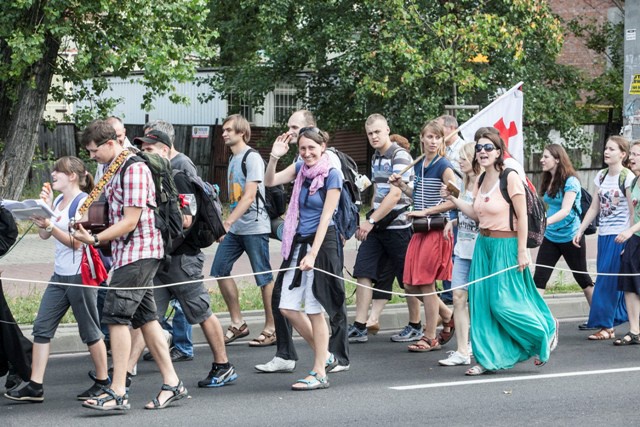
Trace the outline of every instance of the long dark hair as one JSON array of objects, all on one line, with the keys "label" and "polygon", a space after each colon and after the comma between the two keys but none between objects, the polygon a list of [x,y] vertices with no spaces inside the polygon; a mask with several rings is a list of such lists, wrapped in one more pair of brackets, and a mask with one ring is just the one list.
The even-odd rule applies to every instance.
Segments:
[{"label": "long dark hair", "polygon": [[543,171],[540,189],[540,196],[544,195],[545,191],[553,199],[564,187],[567,179],[572,176],[577,176],[576,172],[567,153],[561,145],[557,144],[549,144],[544,149],[548,151],[554,159],[558,160],[555,174],[552,175],[550,171]]}]

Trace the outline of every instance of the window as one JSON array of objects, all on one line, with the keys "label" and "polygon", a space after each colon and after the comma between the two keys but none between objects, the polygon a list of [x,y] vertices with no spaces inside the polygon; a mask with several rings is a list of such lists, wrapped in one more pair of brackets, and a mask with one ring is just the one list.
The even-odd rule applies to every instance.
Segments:
[{"label": "window", "polygon": [[296,97],[296,89],[293,85],[285,84],[281,84],[274,90],[273,113],[273,119],[274,123],[286,123],[291,113],[301,108],[300,103],[297,102]]},{"label": "window", "polygon": [[244,117],[252,124],[254,120],[253,109],[251,100],[251,96],[247,93],[241,95],[233,93],[229,95],[227,102],[227,116],[234,114],[240,114]]}]

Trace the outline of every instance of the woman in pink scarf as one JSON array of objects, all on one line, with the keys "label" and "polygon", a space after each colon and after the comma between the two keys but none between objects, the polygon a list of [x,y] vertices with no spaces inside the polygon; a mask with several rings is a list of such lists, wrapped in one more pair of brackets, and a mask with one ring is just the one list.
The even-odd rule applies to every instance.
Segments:
[{"label": "woman in pink scarf", "polygon": [[[265,185],[270,186],[288,183],[295,179],[291,200],[286,215],[282,246],[283,266],[299,266],[299,269],[279,273],[277,280],[282,281],[282,292],[279,309],[292,325],[314,350],[315,354],[313,367],[308,376],[291,385],[294,390],[312,390],[330,387],[326,373],[326,365],[336,358],[328,352],[329,332],[324,316],[324,306],[315,295],[325,294],[327,284],[326,275],[314,273],[314,267],[333,270],[342,264],[333,219],[333,215],[338,205],[342,183],[339,172],[332,168],[328,157],[325,152],[329,138],[328,134],[314,127],[300,129],[298,142],[301,161],[281,172],[275,173],[277,160],[288,152],[289,147],[286,139],[278,138],[273,146],[265,176]],[[304,304],[304,313],[300,310]]]}]

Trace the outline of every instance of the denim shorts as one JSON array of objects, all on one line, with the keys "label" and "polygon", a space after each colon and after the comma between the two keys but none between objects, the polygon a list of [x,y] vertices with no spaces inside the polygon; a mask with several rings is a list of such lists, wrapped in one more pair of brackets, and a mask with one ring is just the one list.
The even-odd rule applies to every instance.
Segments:
[{"label": "denim shorts", "polygon": [[232,233],[227,233],[222,242],[218,247],[215,256],[211,269],[210,275],[214,277],[220,277],[229,276],[234,265],[241,255],[246,252],[249,259],[253,273],[257,272],[270,271],[267,273],[255,275],[256,284],[260,287],[267,285],[273,281],[273,277],[269,260],[269,234],[239,235]]},{"label": "denim shorts", "polygon": [[452,274],[451,285],[452,288],[457,288],[453,290],[468,291],[468,286],[458,287],[461,285],[465,284],[469,282],[469,273],[471,262],[471,260],[458,257],[459,256],[454,256],[454,262]]}]

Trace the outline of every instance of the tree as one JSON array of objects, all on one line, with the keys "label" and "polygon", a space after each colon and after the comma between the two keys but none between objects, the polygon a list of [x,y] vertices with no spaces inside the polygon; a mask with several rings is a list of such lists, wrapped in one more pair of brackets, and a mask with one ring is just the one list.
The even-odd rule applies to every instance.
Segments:
[{"label": "tree", "polygon": [[[0,139],[5,147],[0,155],[0,197],[15,198],[20,196],[34,151],[46,101],[49,94],[55,99],[66,99],[72,102],[82,98],[98,98],[107,88],[105,73],[125,78],[136,70],[141,70],[147,91],[144,98],[145,104],[150,104],[156,95],[171,93],[177,102],[183,99],[174,92],[173,83],[191,80],[201,60],[212,55],[209,40],[213,33],[203,25],[208,14],[205,0],[174,0],[168,3],[149,0],[106,0],[102,1],[80,0],[8,1],[0,15]],[[73,83],[75,90],[71,93],[50,86],[54,75],[60,76],[63,82]],[[77,55],[74,60],[66,60],[63,52],[77,48]],[[108,101],[96,101],[96,110],[104,115]],[[84,82],[93,78],[93,84],[85,87]]]},{"label": "tree", "polygon": [[[563,129],[575,123],[573,102],[578,98],[579,77],[573,68],[559,65],[555,62],[563,43],[562,27],[545,2],[540,0],[367,0],[355,3],[347,0],[311,1],[276,0],[264,3],[258,0],[237,0],[235,10],[225,6],[212,10],[211,23],[225,22],[225,26],[216,26],[219,36],[215,41],[226,63],[214,85],[215,90],[228,94],[232,92],[250,94],[257,102],[279,82],[295,83],[300,89],[299,94],[317,114],[324,128],[362,127],[362,120],[370,113],[382,112],[389,118],[395,131],[415,137],[424,121],[442,114],[445,104],[460,103],[487,105],[497,88],[508,88],[520,80],[525,81],[527,122],[531,125],[553,126]],[[249,33],[242,23],[251,21]],[[546,105],[542,97],[550,97]],[[558,112],[558,104],[566,108]]]}]

